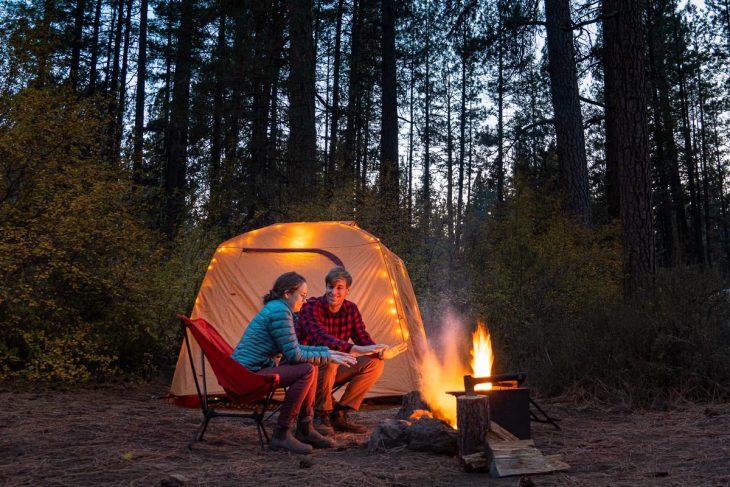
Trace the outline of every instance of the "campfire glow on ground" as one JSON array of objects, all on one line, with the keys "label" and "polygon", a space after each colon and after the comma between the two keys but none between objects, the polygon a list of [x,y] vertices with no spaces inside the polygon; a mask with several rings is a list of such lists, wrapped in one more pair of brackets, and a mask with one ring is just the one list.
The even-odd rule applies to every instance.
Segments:
[{"label": "campfire glow on ground", "polygon": [[[432,408],[434,416],[449,423],[452,427],[456,427],[456,398],[447,392],[452,391],[464,391],[464,375],[472,375],[476,377],[483,377],[491,375],[491,368],[494,360],[490,335],[484,323],[478,322],[477,328],[472,337],[471,364],[467,365],[463,359],[465,355],[461,346],[463,325],[453,318],[449,318],[444,324],[444,330],[438,340],[429,343],[424,359],[420,366],[421,394],[424,399]],[[479,390],[490,389],[492,384],[481,384],[474,389]]]}]

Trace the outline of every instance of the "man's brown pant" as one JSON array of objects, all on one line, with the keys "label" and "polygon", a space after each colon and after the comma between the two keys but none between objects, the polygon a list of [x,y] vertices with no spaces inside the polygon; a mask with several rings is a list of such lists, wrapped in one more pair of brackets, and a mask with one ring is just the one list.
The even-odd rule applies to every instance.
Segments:
[{"label": "man's brown pant", "polygon": [[383,371],[384,361],[376,357],[366,356],[358,356],[357,363],[349,367],[331,363],[319,366],[315,404],[315,411],[333,411],[332,389],[336,385],[342,384],[349,381],[344,393],[339,402],[340,406],[358,410],[366,394],[379,378]]}]

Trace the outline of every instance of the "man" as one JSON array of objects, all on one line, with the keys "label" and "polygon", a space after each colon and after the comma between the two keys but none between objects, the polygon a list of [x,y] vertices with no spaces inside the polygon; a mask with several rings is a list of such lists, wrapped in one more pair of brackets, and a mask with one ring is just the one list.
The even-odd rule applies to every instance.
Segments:
[{"label": "man", "polygon": [[[296,326],[298,338],[301,344],[326,346],[331,349],[358,355],[357,363],[349,367],[340,367],[335,363],[319,366],[315,404],[315,425],[320,433],[331,436],[335,430],[357,433],[363,433],[368,430],[348,417],[349,412],[358,410],[366,394],[379,378],[383,370],[383,361],[394,357],[406,350],[408,344],[404,343],[391,347],[374,342],[366,330],[362,317],[356,305],[345,299],[349,293],[353,277],[340,265],[329,271],[325,278],[326,289],[324,296],[309,299],[302,307],[297,319]],[[333,404],[332,391],[334,385],[349,382],[338,404]]]}]

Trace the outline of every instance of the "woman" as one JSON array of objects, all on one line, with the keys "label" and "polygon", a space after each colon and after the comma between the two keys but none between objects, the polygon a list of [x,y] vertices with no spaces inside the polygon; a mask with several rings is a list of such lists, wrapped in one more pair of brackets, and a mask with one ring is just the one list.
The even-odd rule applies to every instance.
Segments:
[{"label": "woman", "polygon": [[[331,362],[349,367],[356,362],[355,357],[348,353],[331,350],[324,346],[306,346],[298,344],[292,315],[300,310],[307,296],[307,285],[305,279],[295,272],[288,272],[278,277],[272,289],[263,297],[265,306],[252,320],[232,354],[232,358],[253,372],[264,375],[279,374],[280,385],[288,388],[281,407],[276,428],[270,442],[270,448],[276,450],[282,449],[297,453],[311,453],[312,446],[324,448],[337,446],[334,441],[319,434],[312,426],[313,410],[317,379],[317,366]],[[284,357],[278,367],[273,358],[280,354]],[[292,435],[292,429],[296,421],[296,433]]]}]

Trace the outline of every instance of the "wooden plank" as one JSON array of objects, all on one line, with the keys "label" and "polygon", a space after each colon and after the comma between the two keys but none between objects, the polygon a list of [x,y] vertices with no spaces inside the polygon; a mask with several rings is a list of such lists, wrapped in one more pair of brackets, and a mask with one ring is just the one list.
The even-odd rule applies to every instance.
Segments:
[{"label": "wooden plank", "polygon": [[490,439],[487,443],[487,456],[490,460],[490,475],[498,478],[515,475],[547,473],[570,468],[568,464],[563,461],[561,455],[544,456],[534,445],[533,440],[499,441]]},{"label": "wooden plank", "polygon": [[495,422],[490,420],[490,430],[488,434],[489,439],[497,440],[512,441],[518,440],[518,438],[513,434]]}]

